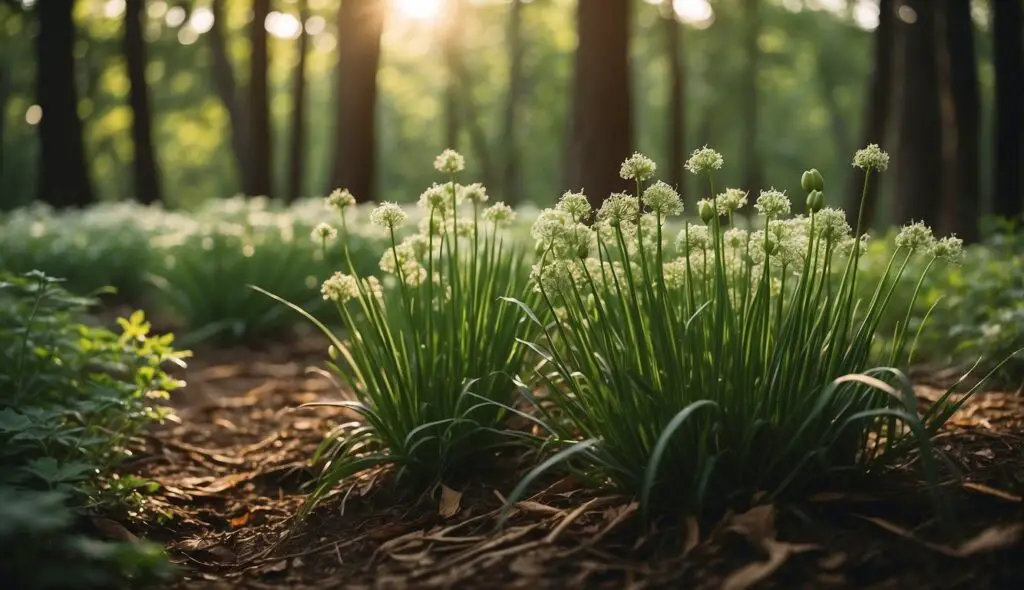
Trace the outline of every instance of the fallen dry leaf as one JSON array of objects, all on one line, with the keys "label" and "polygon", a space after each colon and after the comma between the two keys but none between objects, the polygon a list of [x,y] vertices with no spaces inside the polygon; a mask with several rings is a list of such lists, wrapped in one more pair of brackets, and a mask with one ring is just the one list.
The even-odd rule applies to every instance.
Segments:
[{"label": "fallen dry leaf", "polygon": [[761,581],[766,579],[787,561],[788,557],[816,548],[816,545],[786,543],[777,541],[773,539],[766,539],[762,541],[762,545],[768,553],[769,558],[765,561],[751,563],[730,574],[723,583],[722,590],[746,590]]},{"label": "fallen dry leaf", "polygon": [[825,570],[834,570],[838,569],[846,562],[847,558],[845,553],[838,552],[836,553],[831,553],[819,559],[818,562],[819,567]]},{"label": "fallen dry leaf", "polygon": [[740,534],[755,544],[759,544],[763,540],[775,538],[775,515],[776,511],[774,505],[760,505],[752,508],[746,512],[732,516],[726,524],[725,530]]},{"label": "fallen dry leaf", "polygon": [[521,501],[516,503],[516,507],[525,512],[532,512],[544,514],[558,514],[564,512],[564,510],[533,501]]},{"label": "fallen dry leaf", "polygon": [[685,520],[686,532],[686,538],[683,550],[683,557],[687,556],[700,542],[700,535],[699,524],[696,518],[692,516],[688,516]]},{"label": "fallen dry leaf", "polygon": [[1011,502],[1020,502],[1024,500],[1021,496],[982,484],[974,482],[966,482],[961,485],[965,489],[995,497]]},{"label": "fallen dry leaf", "polygon": [[456,515],[460,511],[461,505],[462,493],[454,490],[442,484],[441,487],[441,496],[438,509],[438,514],[445,518],[450,518]]},{"label": "fallen dry leaf", "polygon": [[261,574],[281,573],[287,569],[288,565],[286,560],[278,560],[261,567],[257,571]]},{"label": "fallen dry leaf", "polygon": [[244,526],[249,522],[252,517],[252,512],[246,512],[239,516],[231,519],[230,522],[231,527],[236,528]]},{"label": "fallen dry leaf", "polygon": [[1020,523],[1012,525],[996,525],[986,529],[957,548],[922,540],[906,529],[881,518],[861,516],[859,517],[897,535],[916,542],[929,549],[951,557],[967,557],[981,553],[999,550],[1018,543],[1024,538],[1024,524]]},{"label": "fallen dry leaf", "polygon": [[986,529],[973,538],[965,542],[957,551],[958,556],[964,557],[1005,548],[1020,542],[1024,536],[1024,524],[1016,524],[1012,525],[996,525]]},{"label": "fallen dry leaf", "polygon": [[109,519],[98,517],[92,517],[92,523],[106,538],[116,541],[120,541],[135,542],[139,540],[138,537],[129,531],[121,524]]}]

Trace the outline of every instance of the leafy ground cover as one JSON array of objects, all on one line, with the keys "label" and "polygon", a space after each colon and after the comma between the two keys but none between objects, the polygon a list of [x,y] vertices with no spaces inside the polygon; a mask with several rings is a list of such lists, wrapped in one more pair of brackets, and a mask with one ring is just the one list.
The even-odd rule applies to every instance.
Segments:
[{"label": "leafy ground cover", "polygon": [[171,347],[172,336],[152,336],[142,312],[118,320],[119,332],[85,324],[84,310],[96,302],[67,293],[56,280],[37,272],[24,276],[0,275],[0,386],[5,395],[0,400],[0,543],[4,548],[4,559],[0,564],[0,579],[7,588],[102,588],[153,579],[170,573],[161,548],[152,544],[101,540],[95,531],[107,522],[115,530],[124,530],[108,520],[86,520],[91,515],[139,510],[151,483],[136,477],[118,477],[112,470],[129,456],[130,441],[149,424],[167,418],[168,410],[159,402],[181,384],[164,373],[164,366],[185,356]]}]

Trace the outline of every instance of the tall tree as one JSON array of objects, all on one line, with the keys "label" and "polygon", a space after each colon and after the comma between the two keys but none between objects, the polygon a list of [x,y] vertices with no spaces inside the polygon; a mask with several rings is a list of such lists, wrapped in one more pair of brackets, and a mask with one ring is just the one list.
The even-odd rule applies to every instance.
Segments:
[{"label": "tall tree", "polygon": [[577,14],[578,42],[575,58],[572,111],[566,162],[567,185],[572,188],[585,190],[592,204],[598,207],[610,193],[626,189],[628,185],[618,175],[620,163],[630,155],[632,143],[632,104],[630,92],[629,41],[631,2],[627,0],[588,0],[578,3]]},{"label": "tall tree", "polygon": [[225,25],[224,0],[212,0],[211,7],[213,18],[211,28],[207,36],[210,42],[210,49],[212,57],[212,68],[217,95],[229,117],[232,150],[235,160],[238,174],[246,194],[253,194],[249,188],[247,135],[248,119],[243,98],[239,92],[233,67],[227,52]]},{"label": "tall tree", "polygon": [[996,124],[993,214],[1009,218],[1020,218],[1024,205],[1024,42],[1021,37],[1024,24],[1024,4],[1019,0],[993,0],[992,22],[994,41],[994,56],[996,83]]},{"label": "tall tree", "polygon": [[461,55],[459,43],[462,33],[461,21],[464,9],[461,0],[447,0],[444,2],[442,27],[440,29],[442,58],[445,65],[446,82],[444,92],[444,114],[443,118],[445,146],[457,150],[460,132],[459,77],[461,66]]},{"label": "tall tree", "polygon": [[143,32],[143,19],[145,12],[145,0],[127,1],[125,8],[125,27],[124,46],[130,89],[129,100],[133,116],[132,125],[132,134],[134,151],[133,166],[135,199],[143,203],[151,203],[161,201],[162,195],[152,136],[152,112],[148,84],[146,78],[147,48]]},{"label": "tall tree", "polygon": [[491,187],[494,183],[497,175],[492,159],[490,143],[475,101],[470,91],[473,86],[472,76],[463,56],[464,51],[459,41],[463,36],[466,6],[463,0],[447,0],[444,11],[444,25],[440,28],[442,53],[447,81],[444,93],[444,121],[446,146],[456,149],[462,132],[466,131],[473,154],[481,169],[484,183]]},{"label": "tall tree", "polygon": [[759,133],[759,86],[758,82],[760,58],[759,38],[761,29],[760,0],[744,0],[743,27],[743,45],[745,57],[744,72],[742,78],[741,94],[742,146],[742,157],[744,168],[743,188],[756,192],[761,186],[762,169],[758,147]]},{"label": "tall tree", "polygon": [[257,195],[272,196],[273,190],[272,182],[271,133],[268,72],[269,68],[268,35],[265,23],[270,11],[270,0],[253,0],[253,18],[249,31],[251,44],[248,113],[249,117],[248,156],[247,160],[249,181],[246,191],[248,195]]},{"label": "tall tree", "polygon": [[3,115],[7,112],[7,106],[10,96],[12,88],[10,71],[9,67],[5,61],[0,61],[0,178],[3,177],[5,162],[4,150],[5,144],[5,120],[7,118]]},{"label": "tall tree", "polygon": [[39,27],[36,43],[37,64],[36,97],[43,114],[39,127],[41,150],[39,161],[38,197],[55,206],[84,206],[94,201],[83,145],[83,128],[77,112],[78,102],[74,57],[75,27],[73,15],[75,2],[71,0],[46,0],[36,5]]},{"label": "tall tree", "polygon": [[944,170],[946,174],[938,229],[944,234],[956,233],[968,243],[978,239],[981,194],[980,189],[980,120],[981,102],[970,0],[941,0],[939,40],[944,42],[944,51],[940,51],[940,72],[949,92],[942,92],[944,127]]},{"label": "tall tree", "polygon": [[943,122],[939,98],[941,89],[937,56],[940,49],[937,32],[937,19],[938,5],[934,0],[904,0],[904,5],[914,17],[898,20],[897,32],[900,74],[903,84],[900,94],[898,143],[896,157],[896,182],[899,198],[893,200],[893,217],[896,222],[922,221],[931,226],[937,226],[939,202],[944,182],[940,174],[943,164]]},{"label": "tall tree", "polygon": [[508,83],[502,126],[502,137],[504,141],[504,157],[501,178],[501,196],[507,203],[514,204],[521,198],[521,181],[520,138],[518,132],[519,107],[524,93],[524,69],[523,65],[525,52],[522,25],[523,0],[511,0],[509,7],[509,17],[507,29],[508,58],[509,62]]},{"label": "tall tree", "polygon": [[338,30],[348,33],[340,35],[337,50],[338,58],[336,74],[337,93],[334,159],[331,180],[332,187],[348,188],[360,201],[375,201],[376,156],[375,119],[377,88],[376,79],[380,56],[380,39],[383,28],[386,5],[385,0],[345,0],[338,9]]},{"label": "tall tree", "polygon": [[306,64],[308,48],[308,35],[305,29],[305,24],[309,18],[308,0],[298,0],[298,11],[301,28],[299,34],[297,50],[297,58],[293,76],[293,84],[291,122],[291,137],[289,153],[289,174],[287,192],[287,198],[290,202],[298,199],[302,191],[304,148],[306,137]]},{"label": "tall tree", "polygon": [[672,185],[685,194],[685,178],[683,174],[684,148],[686,132],[685,123],[685,85],[684,63],[682,57],[682,25],[678,19],[673,0],[663,0],[661,17],[664,30],[667,56],[669,88],[668,97],[668,115],[667,152],[669,167],[667,178]]},{"label": "tall tree", "polygon": [[[896,8],[894,0],[879,0],[879,22],[874,34],[873,63],[860,146],[864,146],[873,143],[885,146],[893,104],[895,65],[894,53],[896,49]],[[846,209],[849,218],[855,218],[864,198],[862,228],[866,229],[872,227],[876,213],[880,184],[877,179],[868,185],[867,192],[863,194],[864,174],[856,169],[850,178]]]}]

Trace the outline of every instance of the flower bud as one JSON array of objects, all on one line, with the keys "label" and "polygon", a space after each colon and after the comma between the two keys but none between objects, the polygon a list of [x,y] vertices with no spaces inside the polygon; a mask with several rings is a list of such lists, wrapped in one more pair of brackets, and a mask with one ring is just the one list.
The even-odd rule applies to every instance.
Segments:
[{"label": "flower bud", "polygon": [[334,361],[336,360],[338,356],[338,352],[335,346],[333,344],[328,346],[328,353],[331,360]]},{"label": "flower bud", "polygon": [[824,206],[824,196],[822,190],[813,190],[809,192],[806,202],[808,211],[813,212],[819,212]]},{"label": "flower bud", "polygon": [[811,169],[804,172],[801,178],[801,186],[805,192],[819,191],[823,191],[823,178],[819,171],[815,169]]},{"label": "flower bud", "polygon": [[707,200],[703,200],[699,203],[698,212],[702,220],[706,223],[710,223],[716,214],[714,204]]}]

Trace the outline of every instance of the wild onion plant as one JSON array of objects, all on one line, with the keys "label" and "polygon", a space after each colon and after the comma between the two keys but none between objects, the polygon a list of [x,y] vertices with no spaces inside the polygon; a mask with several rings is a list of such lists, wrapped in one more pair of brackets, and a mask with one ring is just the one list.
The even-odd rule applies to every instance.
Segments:
[{"label": "wild onion plant", "polygon": [[[876,473],[908,450],[922,448],[926,466],[934,467],[927,441],[956,408],[945,400],[920,417],[909,381],[895,368],[906,356],[912,337],[902,323],[891,342],[887,367],[871,368],[869,357],[877,323],[911,257],[924,256],[932,263],[958,260],[962,244],[955,236],[936,240],[923,224],[910,224],[897,236],[895,254],[867,300],[857,299],[858,262],[866,237],[851,229],[842,210],[824,207],[823,179],[816,170],[805,172],[801,185],[807,193],[807,215],[791,215],[791,199],[776,189],[760,191],[752,232],[732,224],[749,195],[733,188],[716,194],[712,176],[723,164],[722,156],[706,147],[693,153],[685,168],[705,179],[711,196],[698,202],[699,223],[685,223],[669,249],[665,220],[682,212],[681,198],[669,184],[653,181],[656,164],[638,153],[622,164],[621,177],[635,182],[635,194],[616,193],[605,200],[590,225],[592,211],[583,193],[566,193],[554,208],[542,212],[532,228],[541,254],[532,275],[541,306],[515,301],[541,332],[528,346],[542,357],[543,396],[522,385],[521,390],[537,410],[537,421],[561,450],[527,475],[509,499],[517,499],[536,476],[557,465],[566,466],[600,485],[610,484],[639,497],[643,511],[682,513],[749,499],[757,491],[773,496],[818,482],[823,477]],[[887,166],[888,156],[874,144],[856,154],[854,165],[865,171],[865,185]]]},{"label": "wild onion plant", "polygon": [[516,391],[511,378],[522,368],[525,348],[516,341],[521,328],[517,310],[501,301],[502,296],[528,294],[528,266],[524,249],[506,243],[501,228],[513,221],[514,211],[500,202],[484,209],[488,196],[481,184],[459,185],[455,180],[465,164],[461,155],[448,149],[435,160],[435,168],[449,178],[445,183],[432,185],[421,196],[422,221],[420,231],[399,241],[398,233],[409,216],[399,205],[384,202],[371,213],[370,220],[388,231],[391,243],[379,263],[386,280],[357,276],[344,244],[349,221],[345,212],[356,202],[348,191],[337,191],[327,198],[328,206],[340,213],[340,232],[326,223],[315,229],[313,238],[325,244],[341,237],[346,272],[337,272],[322,283],[322,298],[335,303],[348,333],[342,339],[307,314],[331,340],[332,368],[351,390],[356,400],[325,404],[350,408],[366,422],[344,424],[331,434],[316,455],[328,461],[311,499],[315,502],[345,478],[378,465],[393,463],[399,476],[407,476],[419,487],[465,470],[470,459],[509,439],[499,431]]}]

